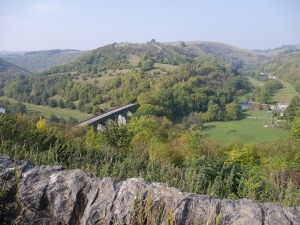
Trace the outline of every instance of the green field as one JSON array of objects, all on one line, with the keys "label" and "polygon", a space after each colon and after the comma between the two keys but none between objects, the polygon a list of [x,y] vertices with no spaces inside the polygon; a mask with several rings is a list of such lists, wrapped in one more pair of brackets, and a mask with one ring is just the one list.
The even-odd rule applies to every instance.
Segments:
[{"label": "green field", "polygon": [[[299,95],[295,90],[292,85],[282,80],[279,81],[282,83],[283,87],[276,92],[273,97],[274,102],[279,103],[289,103],[291,100],[295,95]],[[243,80],[244,79],[252,83],[255,87],[259,87],[263,85],[263,81],[259,81],[254,78],[247,76],[243,76]],[[236,99],[240,101],[244,101],[245,99],[244,95],[242,96],[237,96],[237,98]],[[253,91],[254,90],[252,90],[247,93],[249,95],[251,95]]]},{"label": "green field", "polygon": [[[70,117],[72,117],[78,120],[79,121],[81,121],[93,116],[94,115],[90,114],[83,113],[77,110],[73,110],[66,108],[58,108],[60,107],[52,108],[47,106],[37,105],[26,103],[22,103],[25,105],[28,112],[37,113],[47,118],[48,118],[53,114],[57,116],[58,118],[63,117],[65,118],[63,119],[69,120]],[[4,96],[2,96],[1,95],[0,100],[8,99],[10,103],[17,103],[17,101],[11,98],[8,98]]]},{"label": "green field", "polygon": [[264,82],[258,80],[249,76],[242,76],[242,78],[252,83],[255,87],[259,87],[263,85]]},{"label": "green field", "polygon": [[[209,122],[205,123],[201,134],[210,136],[212,139],[217,140],[224,144],[227,144],[233,141],[244,143],[259,143],[272,140],[285,139],[289,136],[289,131],[275,128],[271,125],[270,113],[263,111],[251,110],[243,113],[243,119],[238,121],[220,122]],[[267,125],[270,127],[263,127]],[[229,132],[234,130],[234,132]]]},{"label": "green field", "polygon": [[154,68],[163,68],[164,67],[166,71],[172,71],[177,68],[179,67],[177,66],[172,65],[168,64],[156,63],[154,63]]},{"label": "green field", "polygon": [[279,81],[283,84],[283,88],[279,89],[276,93],[273,98],[274,101],[278,103],[290,103],[292,98],[296,95],[299,95],[295,90],[292,85],[282,80]]}]

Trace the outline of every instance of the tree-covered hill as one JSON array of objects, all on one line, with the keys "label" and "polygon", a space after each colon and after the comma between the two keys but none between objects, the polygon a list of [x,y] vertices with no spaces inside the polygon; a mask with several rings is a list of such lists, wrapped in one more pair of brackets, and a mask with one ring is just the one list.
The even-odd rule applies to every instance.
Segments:
[{"label": "tree-covered hill", "polygon": [[268,62],[277,57],[280,53],[292,48],[296,48],[298,46],[283,46],[279,48],[266,50],[251,50],[243,49],[226,44],[222,43],[215,42],[201,41],[190,41],[186,42],[182,42],[162,43],[162,45],[169,45],[189,51],[193,55],[199,57],[213,57],[218,60],[229,63],[233,63],[237,67],[241,67],[247,65],[256,65],[256,64]]},{"label": "tree-covered hill", "polygon": [[11,64],[7,62],[0,58],[0,97],[3,93],[2,89],[9,81],[14,80],[15,77],[19,75],[27,75],[31,73],[21,68]]},{"label": "tree-covered hill", "polygon": [[243,73],[245,75],[251,76],[257,79],[263,79],[268,76],[276,78],[281,79],[293,85],[296,91],[300,92],[300,48],[296,46],[289,46],[284,51],[280,52],[278,56],[271,60],[270,62],[254,65],[245,69]]},{"label": "tree-covered hill", "polygon": [[134,68],[139,61],[144,64],[140,66],[142,67],[144,66],[146,70],[153,68],[153,62],[164,63],[176,65],[183,62],[187,62],[187,56],[178,53],[175,48],[171,46],[169,47],[161,46],[156,43],[140,44],[123,43],[117,44],[115,43],[113,44],[98,48],[92,51],[68,64],[54,67],[50,69],[43,72],[42,75],[49,75],[58,73],[69,72],[73,72],[86,73],[90,76],[95,77],[99,76],[101,72],[109,69],[113,70],[120,69],[118,70]]},{"label": "tree-covered hill", "polygon": [[0,56],[4,59],[4,60],[10,63],[25,69],[33,73],[42,71],[58,65],[60,65],[68,63],[81,56],[87,53],[89,51],[68,50],[70,49],[64,50],[56,49],[54,50],[49,50],[37,51],[25,52],[22,54],[13,54],[13,53]]},{"label": "tree-covered hill", "polygon": [[[153,40],[145,44],[120,43],[116,43],[98,48],[92,51],[68,64],[54,67],[42,73],[45,75],[67,72],[73,72],[88,73],[92,76],[97,76],[100,72],[111,69],[114,70],[118,69],[121,70],[135,67],[137,62],[144,59],[145,53],[149,55],[154,63],[161,63],[175,65],[188,62],[192,62],[192,59],[199,58],[209,58],[231,64],[237,68],[240,68],[244,65],[251,65],[270,61],[281,52],[279,51],[259,52],[242,49],[221,43],[211,42],[182,42],[160,43]],[[148,59],[148,64],[148,68],[151,68],[151,61]],[[147,68],[147,64],[143,67]]]}]

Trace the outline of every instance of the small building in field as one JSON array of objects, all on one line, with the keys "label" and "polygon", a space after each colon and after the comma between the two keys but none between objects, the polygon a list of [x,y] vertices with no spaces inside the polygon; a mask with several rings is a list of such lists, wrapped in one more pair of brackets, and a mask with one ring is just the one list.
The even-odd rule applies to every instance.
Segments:
[{"label": "small building in field", "polygon": [[290,105],[287,103],[279,103],[277,106],[278,109],[283,109],[284,110]]},{"label": "small building in field", "polygon": [[284,113],[285,109],[287,108],[289,104],[287,103],[279,103],[276,107],[272,109],[272,113],[279,113],[281,117],[282,116],[284,115]]}]

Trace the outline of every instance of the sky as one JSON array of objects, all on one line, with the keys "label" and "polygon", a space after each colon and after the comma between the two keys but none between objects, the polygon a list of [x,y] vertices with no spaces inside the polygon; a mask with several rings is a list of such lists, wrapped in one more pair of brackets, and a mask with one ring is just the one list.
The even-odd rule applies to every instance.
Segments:
[{"label": "sky", "polygon": [[67,49],[90,50],[116,42],[145,43],[153,39],[159,42],[190,41],[205,41],[220,42],[246,49],[270,49],[286,45],[300,44],[300,0],[150,0],[42,0],[0,0],[0,51],[31,51],[55,49]]}]

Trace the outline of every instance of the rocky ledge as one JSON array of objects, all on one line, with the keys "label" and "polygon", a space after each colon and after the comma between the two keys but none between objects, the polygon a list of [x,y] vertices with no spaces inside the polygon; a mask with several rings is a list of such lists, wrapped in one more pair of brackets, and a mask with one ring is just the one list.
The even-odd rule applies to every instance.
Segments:
[{"label": "rocky ledge", "polygon": [[28,161],[15,161],[9,155],[0,155],[0,224],[110,224],[246,224],[254,225],[259,224],[267,225],[300,224],[300,207],[283,208],[279,203],[265,203],[259,204],[253,201],[245,199],[238,200],[216,199],[209,196],[188,193],[161,183],[152,183],[140,178],[132,178],[125,181],[121,181],[111,178],[93,178],[87,173],[81,170],[65,170],[60,166],[34,166]]}]

